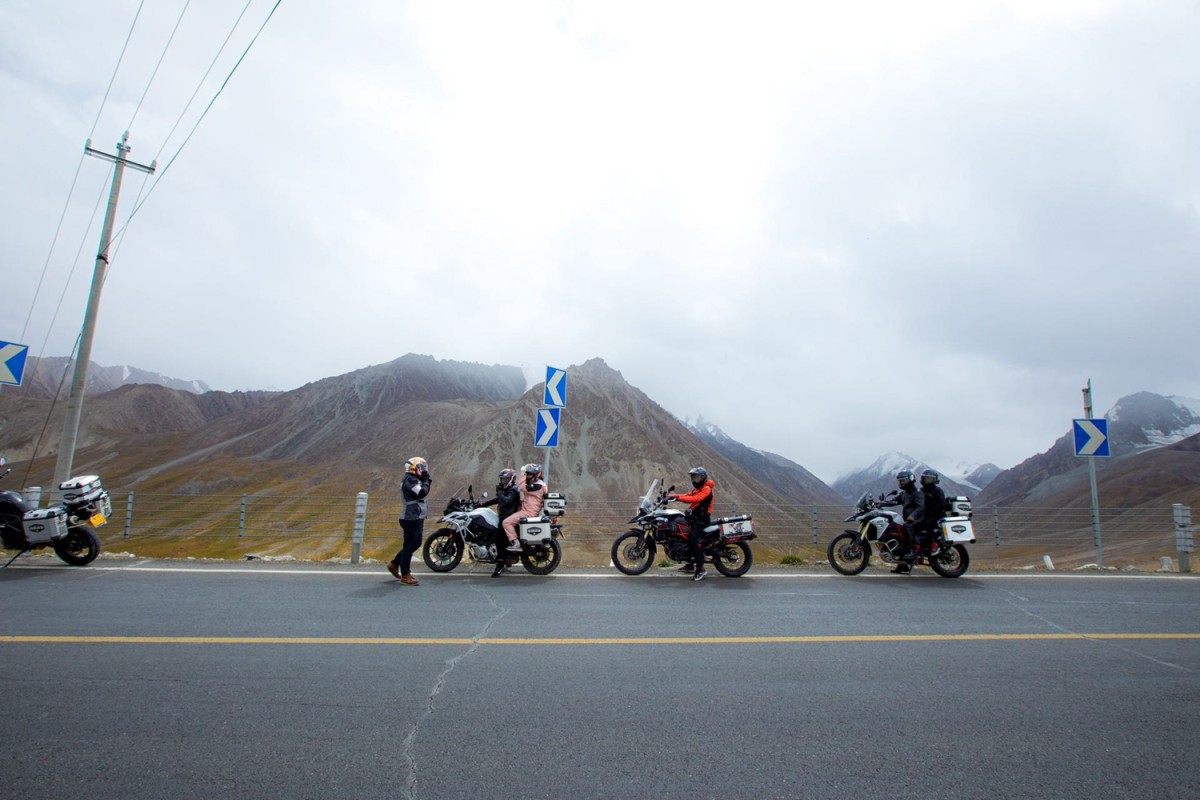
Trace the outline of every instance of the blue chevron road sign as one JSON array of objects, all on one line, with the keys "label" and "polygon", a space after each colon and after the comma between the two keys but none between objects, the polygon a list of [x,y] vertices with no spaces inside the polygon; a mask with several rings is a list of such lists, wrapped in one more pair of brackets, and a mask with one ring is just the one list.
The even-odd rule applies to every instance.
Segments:
[{"label": "blue chevron road sign", "polygon": [[535,447],[557,447],[558,441],[561,408],[543,408],[538,410],[536,422]]},{"label": "blue chevron road sign", "polygon": [[19,386],[22,381],[27,356],[28,346],[0,341],[0,384],[14,385]]},{"label": "blue chevron road sign", "polygon": [[544,393],[544,406],[563,408],[566,404],[567,375],[566,370],[547,366]]},{"label": "blue chevron road sign", "polygon": [[1106,418],[1096,419],[1075,419],[1073,427],[1075,455],[1083,457],[1111,457]]}]

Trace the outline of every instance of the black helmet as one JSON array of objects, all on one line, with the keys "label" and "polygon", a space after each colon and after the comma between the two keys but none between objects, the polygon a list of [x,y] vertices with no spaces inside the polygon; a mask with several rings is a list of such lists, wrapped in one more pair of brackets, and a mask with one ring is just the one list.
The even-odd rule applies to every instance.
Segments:
[{"label": "black helmet", "polygon": [[930,485],[937,485],[940,481],[940,477],[938,473],[931,469],[926,469],[921,474],[920,481],[923,486]]},{"label": "black helmet", "polygon": [[542,468],[541,464],[531,463],[525,465],[522,469],[523,473],[525,473],[527,481],[533,481],[542,478]]},{"label": "black helmet", "polygon": [[689,476],[694,487],[698,488],[704,485],[708,478],[708,474],[705,468],[701,467],[696,467],[689,470]]},{"label": "black helmet", "polygon": [[501,470],[498,476],[497,490],[505,490],[511,488],[515,483],[517,478],[517,474],[515,470],[506,468]]},{"label": "black helmet", "polygon": [[895,475],[899,486],[902,489],[910,489],[914,484],[914,473],[910,470],[902,470]]}]

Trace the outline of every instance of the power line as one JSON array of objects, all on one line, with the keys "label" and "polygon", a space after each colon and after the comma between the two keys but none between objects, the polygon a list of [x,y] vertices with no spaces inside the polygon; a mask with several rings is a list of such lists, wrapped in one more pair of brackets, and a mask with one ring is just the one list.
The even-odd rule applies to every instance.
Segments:
[{"label": "power line", "polygon": [[277,0],[247,46],[201,114],[176,152],[158,174],[157,178],[151,185],[145,196],[135,207],[117,235],[121,236],[134,217],[145,203],[189,142],[192,137],[228,84],[283,1]]},{"label": "power line", "polygon": [[178,30],[184,16],[190,4],[190,0],[186,0],[179,16],[147,83],[145,88],[131,119],[125,130],[132,130],[133,124],[148,93],[153,83]]},{"label": "power line", "polygon": [[[146,0],[142,0],[136,12],[128,33],[120,55],[118,59],[107,87],[88,139],[94,138],[99,121],[110,92],[131,39],[143,6]],[[84,156],[81,153],[81,164]]]},{"label": "power line", "polygon": [[[153,159],[151,163],[156,163],[182,121],[187,112],[220,58],[254,0],[247,0],[220,47],[197,84],[195,89],[192,93]],[[147,185],[149,185],[150,175],[145,174],[139,186],[139,190],[133,202],[133,208],[117,235],[114,247],[110,257],[114,261],[123,241],[129,222],[139,206]]]},{"label": "power line", "polygon": [[[74,175],[47,254],[22,332],[21,336],[24,340],[56,246],[77,184],[86,152],[81,152]],[[89,135],[89,140],[93,137],[133,34],[145,0],[142,0],[136,12],[106,89]],[[59,307],[63,299],[60,295]],[[63,295],[67,292],[64,286]]]}]

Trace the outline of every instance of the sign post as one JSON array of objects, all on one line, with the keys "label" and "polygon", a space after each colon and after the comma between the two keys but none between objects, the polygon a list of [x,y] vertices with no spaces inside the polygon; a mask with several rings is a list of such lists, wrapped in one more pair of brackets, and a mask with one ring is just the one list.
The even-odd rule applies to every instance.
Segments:
[{"label": "sign post", "polygon": [[566,405],[567,374],[565,370],[547,365],[544,389],[543,408],[539,409],[535,422],[535,446],[546,448],[543,476],[547,483],[549,482],[551,448],[557,447],[561,414]]},{"label": "sign post", "polygon": [[1085,419],[1075,419],[1073,428],[1074,432],[1075,456],[1088,458],[1088,462],[1091,497],[1092,523],[1096,552],[1097,566],[1103,570],[1103,560],[1102,541],[1095,467],[1095,457],[1109,457],[1111,453],[1106,418],[1093,419],[1092,394],[1091,380],[1090,379],[1082,390]]}]

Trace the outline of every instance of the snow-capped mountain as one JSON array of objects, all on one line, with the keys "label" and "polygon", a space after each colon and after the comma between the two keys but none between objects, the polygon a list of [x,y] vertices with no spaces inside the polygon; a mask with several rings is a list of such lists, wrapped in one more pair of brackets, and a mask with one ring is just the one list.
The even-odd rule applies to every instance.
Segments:
[{"label": "snow-capped mountain", "polygon": [[[832,484],[832,488],[852,503],[865,492],[876,496],[897,489],[896,473],[907,468],[919,476],[925,469],[933,469],[941,475],[940,485],[947,495],[961,495],[974,496],[983,487],[964,481],[962,476],[952,477],[954,473],[940,470],[904,453],[892,452],[882,456],[866,468],[841,476]],[[989,464],[978,467],[971,467],[972,472],[986,473],[988,468],[999,471],[994,465]]]},{"label": "snow-capped mountain", "polygon": [[1141,392],[1121,399],[1106,415],[1112,429],[1119,425],[1128,443],[1136,452],[1172,444],[1200,432],[1200,400],[1175,396],[1163,396],[1147,392]]},{"label": "snow-capped mountain", "polygon": [[780,455],[751,448],[732,438],[717,426],[706,421],[701,417],[695,421],[683,420],[684,425],[714,450],[747,471],[753,477],[785,497],[802,504],[841,505],[840,498],[836,492],[814,475],[800,465]]},{"label": "snow-capped mountain", "polygon": [[[1109,420],[1108,431],[1111,457],[1094,459],[1096,468],[1102,471],[1121,459],[1172,445],[1200,434],[1200,401],[1189,398],[1164,396],[1149,392],[1140,392],[1120,399],[1105,416]],[[1073,432],[1068,430],[1046,451],[1030,458],[997,476],[979,500],[981,505],[1015,505],[1037,501],[1051,493],[1066,489],[1078,481],[1087,482],[1087,459],[1074,456]]]},{"label": "snow-capped mountain", "polygon": [[[128,385],[157,385],[194,394],[202,394],[212,390],[203,381],[178,379],[130,366],[101,366],[92,361],[89,365],[86,394],[91,395],[101,394]],[[65,376],[66,371],[73,368],[73,360],[63,357],[38,358],[30,355],[25,372],[25,379],[21,386],[14,390],[31,397],[52,398],[57,392],[64,398],[69,388],[70,376]],[[64,384],[64,378],[67,386],[60,390],[60,386]]]},{"label": "snow-capped mountain", "polygon": [[963,471],[961,477],[952,475],[956,481],[964,485],[974,487],[980,490],[985,489],[1003,470],[991,462],[981,465],[977,465]]}]

